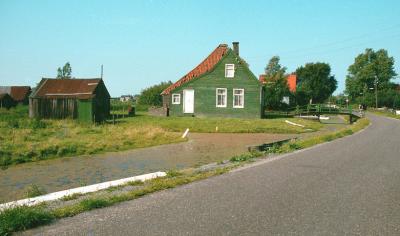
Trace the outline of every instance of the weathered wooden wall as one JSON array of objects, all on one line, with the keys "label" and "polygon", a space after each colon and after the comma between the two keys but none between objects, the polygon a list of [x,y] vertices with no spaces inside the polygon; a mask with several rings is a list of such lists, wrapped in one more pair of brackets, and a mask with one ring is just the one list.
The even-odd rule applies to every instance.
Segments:
[{"label": "weathered wooden wall", "polygon": [[30,105],[29,103],[30,111],[30,117],[35,118],[41,118],[50,119],[48,118],[57,119],[62,119],[69,118],[76,119],[78,114],[77,109],[77,100],[72,98],[30,98]]}]

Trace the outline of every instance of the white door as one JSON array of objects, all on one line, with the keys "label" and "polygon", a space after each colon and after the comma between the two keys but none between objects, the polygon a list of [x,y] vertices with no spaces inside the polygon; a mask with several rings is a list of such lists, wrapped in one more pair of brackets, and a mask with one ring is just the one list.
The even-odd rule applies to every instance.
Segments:
[{"label": "white door", "polygon": [[194,90],[183,90],[183,101],[184,99],[183,106],[183,112],[186,113],[194,113]]}]

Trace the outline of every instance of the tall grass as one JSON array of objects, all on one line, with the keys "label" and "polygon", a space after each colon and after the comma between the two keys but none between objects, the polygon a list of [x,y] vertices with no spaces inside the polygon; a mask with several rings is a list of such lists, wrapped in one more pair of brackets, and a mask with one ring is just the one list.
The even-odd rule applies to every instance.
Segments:
[{"label": "tall grass", "polygon": [[53,221],[55,217],[50,211],[46,210],[42,207],[34,207],[21,206],[13,208],[7,209],[0,212],[0,235],[9,235],[13,232],[27,229],[35,227],[41,225],[47,224]]}]

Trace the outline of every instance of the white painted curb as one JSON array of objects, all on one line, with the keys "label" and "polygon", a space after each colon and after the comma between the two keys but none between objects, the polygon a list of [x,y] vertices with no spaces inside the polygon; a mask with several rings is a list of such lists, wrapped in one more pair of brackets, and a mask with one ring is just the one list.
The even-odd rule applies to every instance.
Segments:
[{"label": "white painted curb", "polygon": [[109,187],[118,186],[131,182],[138,181],[144,181],[160,177],[166,176],[166,172],[156,172],[132,177],[96,184],[65,190],[51,193],[37,197],[24,199],[10,202],[2,204],[0,204],[0,211],[5,209],[23,205],[27,206],[31,206],[36,205],[43,202],[56,200],[61,198],[75,194],[83,194],[97,191],[109,188]]},{"label": "white painted curb", "polygon": [[299,124],[286,120],[285,121],[285,122],[291,125],[302,127],[306,127],[303,125]]}]

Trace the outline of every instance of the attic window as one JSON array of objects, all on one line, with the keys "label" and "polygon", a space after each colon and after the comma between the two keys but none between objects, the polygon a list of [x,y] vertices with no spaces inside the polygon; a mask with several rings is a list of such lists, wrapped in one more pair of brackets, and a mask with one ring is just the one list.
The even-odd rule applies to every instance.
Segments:
[{"label": "attic window", "polygon": [[180,94],[172,94],[172,104],[180,104]]},{"label": "attic window", "polygon": [[225,64],[225,77],[228,78],[234,78],[234,71],[235,67],[234,69],[235,65],[233,64]]}]

